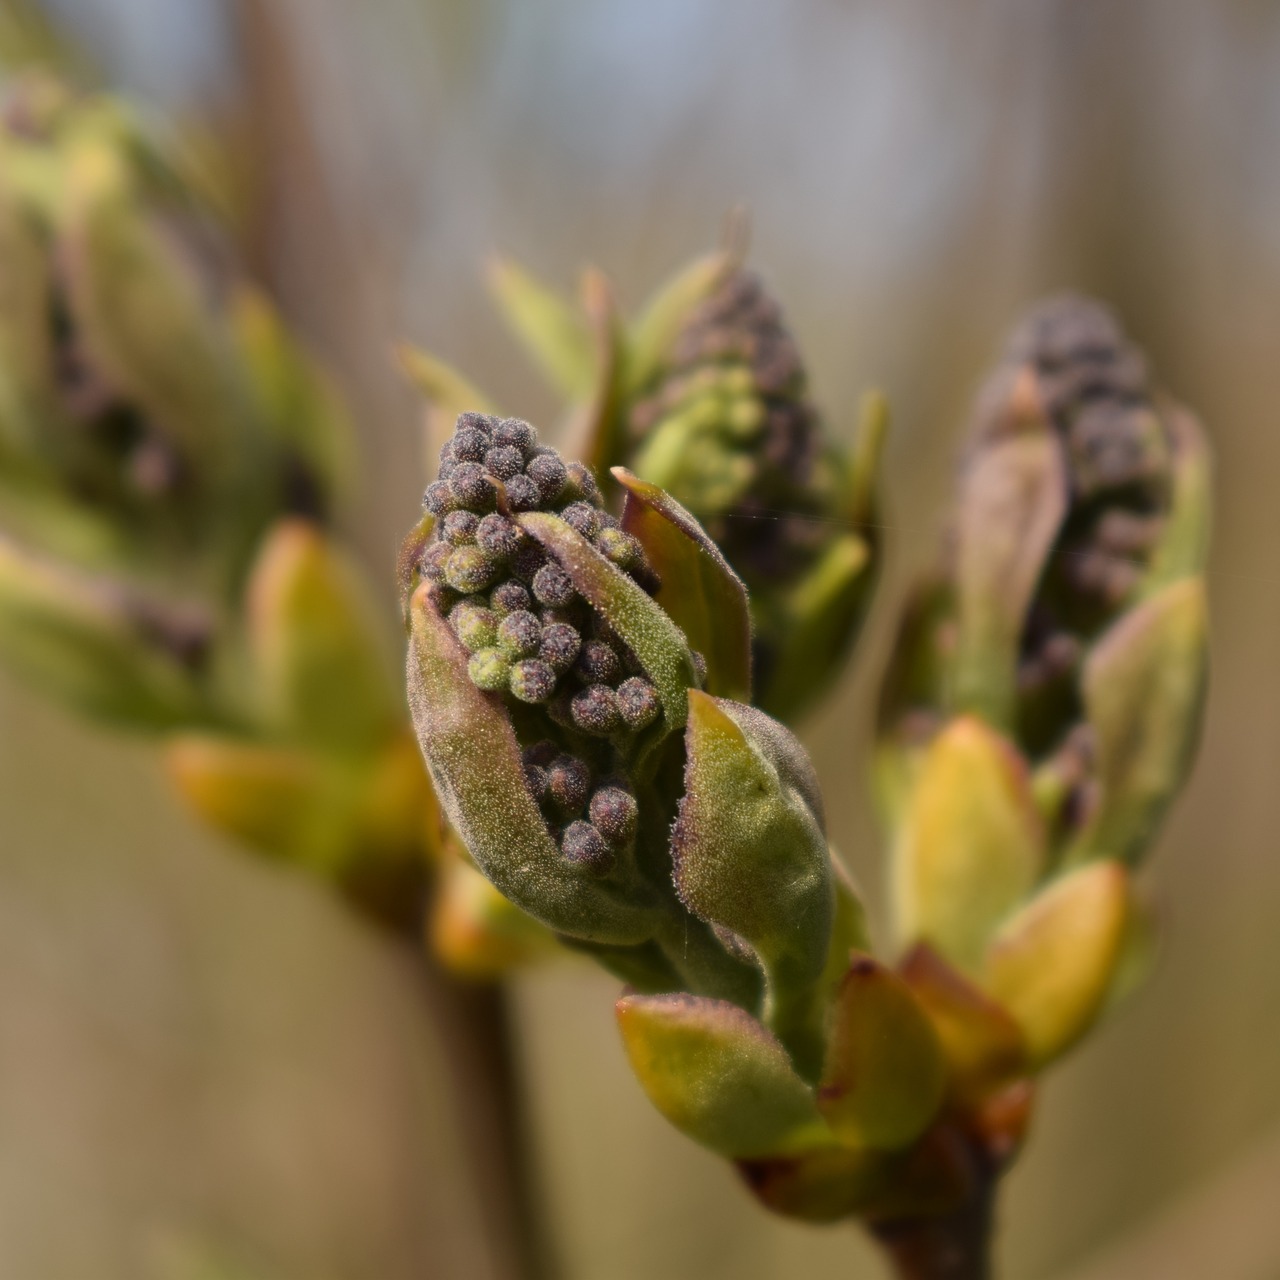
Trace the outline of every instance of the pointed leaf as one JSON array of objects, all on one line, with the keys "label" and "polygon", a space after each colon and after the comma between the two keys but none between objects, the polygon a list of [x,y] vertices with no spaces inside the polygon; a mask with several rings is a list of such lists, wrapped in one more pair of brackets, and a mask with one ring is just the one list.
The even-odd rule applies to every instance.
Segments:
[{"label": "pointed leaf", "polygon": [[663,707],[666,732],[682,727],[687,717],[687,692],[698,683],[692,656],[683,633],[653,599],[630,577],[607,560],[594,546],[558,517],[547,513],[533,512],[518,515],[517,523],[555,557],[568,573],[577,591],[599,612],[635,654],[657,690]]},{"label": "pointed leaf", "polygon": [[838,1137],[850,1146],[889,1150],[906,1146],[920,1136],[938,1112],[947,1086],[946,1062],[940,1042],[926,1014],[904,981],[866,955],[854,957],[835,1000],[826,1061],[818,1094],[819,1108]]},{"label": "pointed leaf", "polygon": [[707,664],[706,692],[744,702],[751,700],[751,622],[745,586],[692,515],[664,491],[636,477],[622,467],[614,467],[613,474],[626,491],[622,520],[623,528],[641,541],[662,583],[655,599],[683,631],[691,648],[703,654]]},{"label": "pointed leaf", "polygon": [[782,1045],[746,1011],[728,1002],[683,995],[623,996],[615,1008],[629,1062],[654,1106],[687,1136],[723,1155],[738,1158],[778,1154],[829,1141],[809,1088],[793,1069]]},{"label": "pointed leaf", "polygon": [[1041,1067],[1064,1052],[1087,1031],[1104,1006],[1124,950],[1129,914],[1128,876],[1120,863],[1101,861],[1083,866],[1050,884],[1002,928],[989,949],[984,985],[1021,1026],[1033,1066]]},{"label": "pointed leaf", "polygon": [[409,697],[416,732],[443,810],[479,868],[504,896],[555,931],[584,939],[619,944],[641,944],[655,932],[652,914],[634,889],[627,895],[568,862],[550,836],[539,808],[525,783],[521,751],[505,707],[497,696],[480,692],[467,675],[468,654],[432,603],[427,585],[417,589],[410,606]]},{"label": "pointed leaf", "polygon": [[491,261],[488,274],[490,287],[510,326],[542,371],[562,394],[571,399],[582,397],[591,386],[595,367],[594,348],[589,327],[569,302],[510,259],[496,258]]},{"label": "pointed leaf", "polygon": [[766,1020],[795,1056],[800,1072],[816,1071],[821,1053],[821,979],[828,953],[834,906],[832,876],[817,786],[809,760],[793,735],[757,710],[691,690],[684,794],[672,840],[674,875],[681,898],[693,913],[742,937],[758,955],[768,978]]},{"label": "pointed leaf", "polygon": [[1165,424],[1174,442],[1172,466],[1173,488],[1168,519],[1150,568],[1143,582],[1143,594],[1152,595],[1179,579],[1202,573],[1207,558],[1212,511],[1213,463],[1202,427],[1191,413],[1176,404],[1166,407]]},{"label": "pointed leaf", "polygon": [[1070,859],[1074,862],[1090,857],[1113,857],[1133,864],[1145,853],[1163,816],[1189,771],[1199,735],[1207,671],[1207,602],[1203,580],[1196,578],[1177,581],[1123,615],[1099,640],[1088,657],[1082,678],[1086,713],[1096,739],[1099,803]]},{"label": "pointed leaf", "polygon": [[977,718],[958,717],[934,740],[922,761],[894,854],[894,873],[900,936],[907,941],[925,940],[965,972],[979,971],[987,942],[998,924],[1029,893],[1044,861],[1043,830],[1033,799],[1026,766],[1014,748]]}]

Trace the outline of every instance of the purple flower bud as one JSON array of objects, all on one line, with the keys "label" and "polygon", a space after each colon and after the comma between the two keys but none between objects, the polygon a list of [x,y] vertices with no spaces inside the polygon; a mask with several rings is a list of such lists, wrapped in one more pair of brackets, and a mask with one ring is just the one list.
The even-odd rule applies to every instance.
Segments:
[{"label": "purple flower bud", "polygon": [[447,568],[453,549],[445,542],[433,542],[425,550],[419,562],[419,570],[423,578],[430,582],[441,583],[445,581]]},{"label": "purple flower bud", "polygon": [[513,579],[509,579],[495,586],[489,596],[490,606],[499,617],[503,617],[510,613],[529,608],[532,602],[529,592],[523,585]]},{"label": "purple flower bud", "polygon": [[601,500],[601,494],[593,474],[583,463],[575,461],[568,464],[567,469],[569,486],[586,501],[593,504],[599,504]]},{"label": "purple flower bud", "polygon": [[517,512],[538,510],[541,500],[541,493],[536,483],[526,475],[517,475],[505,482],[506,495],[510,508]]},{"label": "purple flower bud", "polygon": [[527,785],[531,793],[539,804],[543,803],[548,794],[548,777],[545,767],[526,761],[524,765],[524,774]]},{"label": "purple flower bud", "polygon": [[536,430],[527,422],[517,418],[507,418],[498,422],[493,431],[493,438],[495,445],[508,446],[513,447],[523,452],[535,446],[537,442]]},{"label": "purple flower bud", "polygon": [[475,533],[475,541],[485,550],[503,559],[509,559],[518,549],[520,542],[520,535],[515,525],[505,517],[497,513],[490,513],[479,520]]},{"label": "purple flower bud", "polygon": [[525,763],[538,765],[545,768],[553,763],[562,753],[557,744],[548,739],[544,739],[522,750],[522,759]]},{"label": "purple flower bud", "polygon": [[588,501],[578,501],[567,506],[561,513],[561,518],[580,534],[589,540],[594,539],[601,527],[599,510]]},{"label": "purple flower bud", "polygon": [[552,668],[544,661],[534,658],[518,662],[511,668],[509,686],[511,693],[521,701],[532,704],[545,703],[556,690],[556,675]]},{"label": "purple flower bud", "polygon": [[468,462],[481,462],[490,447],[490,438],[480,431],[467,428],[456,432],[452,439],[452,460],[459,463]]},{"label": "purple flower bud", "polygon": [[567,860],[597,874],[606,874],[614,864],[615,854],[603,837],[590,823],[579,820],[571,823],[566,829],[562,839],[561,848]]},{"label": "purple flower bud", "polygon": [[475,514],[466,510],[458,510],[447,513],[441,524],[441,535],[444,540],[455,546],[470,544],[476,541],[476,534],[479,521]]},{"label": "purple flower bud", "polygon": [[491,586],[501,571],[501,566],[495,558],[474,544],[452,548],[445,569],[445,581],[456,590],[468,594],[485,590]]},{"label": "purple flower bud", "polygon": [[546,554],[540,545],[530,540],[521,545],[511,560],[511,568],[514,575],[525,583],[531,583],[538,572],[547,562]]},{"label": "purple flower bud", "polygon": [[542,632],[541,622],[532,612],[522,610],[510,614],[502,620],[497,629],[497,645],[513,660],[531,657],[538,653]]},{"label": "purple flower bud", "polygon": [[642,677],[632,677],[623,682],[617,689],[617,706],[622,718],[631,730],[640,731],[652,723],[657,717],[661,709],[657,691],[651,683]]},{"label": "purple flower bud", "polygon": [[489,473],[504,482],[521,473],[524,466],[524,455],[519,449],[509,446],[496,446],[489,449],[484,456],[484,466]]},{"label": "purple flower bud", "polygon": [[481,689],[491,692],[497,692],[507,687],[510,669],[508,659],[497,648],[486,648],[472,655],[468,665],[468,674],[473,683]]},{"label": "purple flower bud", "polygon": [[616,847],[625,846],[633,838],[637,824],[638,808],[635,797],[621,787],[608,785],[597,790],[591,798],[588,809],[590,821],[608,843]]},{"label": "purple flower bud", "polygon": [[564,569],[554,562],[548,562],[537,571],[532,581],[533,593],[539,602],[550,607],[565,607],[572,603],[576,594],[572,580]]},{"label": "purple flower bud", "polygon": [[577,668],[584,678],[593,683],[615,685],[622,675],[622,665],[617,653],[610,645],[598,640],[589,640],[583,644],[577,663]]},{"label": "purple flower bud", "polygon": [[596,538],[596,546],[610,561],[627,571],[637,570],[646,565],[646,559],[643,547],[635,537],[619,529],[602,528]]},{"label": "purple flower bud", "polygon": [[587,801],[591,781],[590,770],[584,762],[566,754],[560,754],[547,767],[549,794],[552,801],[563,814],[570,815],[580,813]]},{"label": "purple flower bud", "polygon": [[605,737],[616,731],[623,723],[617,698],[613,690],[602,684],[595,684],[584,689],[573,697],[570,711],[575,725],[580,731],[596,736]]},{"label": "purple flower bud", "polygon": [[464,462],[457,465],[450,474],[448,481],[449,488],[458,505],[474,510],[483,510],[493,505],[494,491],[492,483],[478,462]]},{"label": "purple flower bud", "polygon": [[492,416],[474,411],[467,411],[460,414],[456,420],[455,427],[455,432],[474,431],[487,436],[493,432],[497,419]]},{"label": "purple flower bud", "polygon": [[456,500],[448,484],[442,480],[437,480],[428,486],[423,496],[423,506],[426,511],[439,518],[451,510],[457,505]]},{"label": "purple flower bud", "polygon": [[581,638],[579,632],[569,624],[560,621],[543,626],[539,650],[539,656],[550,665],[557,674],[562,674],[572,667],[581,647]]},{"label": "purple flower bud", "polygon": [[562,492],[568,482],[568,473],[564,464],[554,452],[537,455],[525,466],[525,473],[537,486],[542,500],[547,503],[553,502]]}]

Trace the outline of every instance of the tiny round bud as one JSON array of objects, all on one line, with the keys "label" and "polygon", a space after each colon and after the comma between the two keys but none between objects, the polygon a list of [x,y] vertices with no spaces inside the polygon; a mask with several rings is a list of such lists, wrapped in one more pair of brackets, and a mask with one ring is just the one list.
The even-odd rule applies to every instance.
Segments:
[{"label": "tiny round bud", "polygon": [[571,705],[571,713],[574,724],[580,731],[596,736],[604,737],[616,731],[623,723],[617,698],[613,690],[602,684],[594,684],[584,689],[574,696]]},{"label": "tiny round bud", "polygon": [[492,556],[474,544],[452,548],[445,570],[445,581],[458,591],[468,594],[485,590],[491,586],[501,570],[500,563]]},{"label": "tiny round bud", "polygon": [[474,653],[494,646],[497,639],[497,620],[492,612],[487,608],[464,601],[454,607],[449,614],[449,621],[458,637],[469,652]]},{"label": "tiny round bud", "polygon": [[525,473],[536,485],[543,501],[549,503],[554,501],[566,486],[568,479],[567,469],[562,461],[554,452],[537,455],[525,466]]},{"label": "tiny round bud", "polygon": [[617,707],[627,726],[634,731],[642,730],[656,719],[661,709],[657,691],[651,683],[642,677],[633,677],[624,681],[617,689]]},{"label": "tiny round bud", "polygon": [[601,495],[593,474],[583,463],[575,461],[568,464],[567,469],[569,487],[589,503],[598,504],[601,500]]},{"label": "tiny round bud", "polygon": [[426,488],[423,499],[423,508],[438,519],[457,506],[456,500],[448,484],[443,480],[437,480]]},{"label": "tiny round bud", "polygon": [[622,664],[616,651],[606,643],[598,640],[588,640],[582,646],[577,662],[577,668],[584,678],[593,683],[614,685],[622,675]]},{"label": "tiny round bud", "polygon": [[590,502],[578,501],[567,506],[560,514],[562,519],[581,535],[589,540],[594,539],[600,529],[600,512]]},{"label": "tiny round bud", "polygon": [[545,706],[545,711],[549,719],[555,724],[565,729],[573,730],[575,726],[573,721],[571,708],[573,693],[572,689],[565,684],[561,684]]},{"label": "tiny round bud", "polygon": [[558,755],[547,767],[548,787],[551,800],[563,814],[570,815],[580,813],[587,801],[591,780],[589,768],[584,762],[566,754]]},{"label": "tiny round bud", "polygon": [[620,786],[607,785],[597,790],[592,796],[588,808],[588,815],[591,822],[611,845],[624,846],[633,838],[637,824],[638,808],[636,798]]},{"label": "tiny round bud", "polygon": [[512,660],[531,657],[539,651],[542,629],[540,621],[532,612],[521,610],[510,614],[502,620],[497,629],[497,644]]},{"label": "tiny round bud", "polygon": [[510,558],[518,548],[520,543],[520,534],[516,527],[510,520],[498,513],[490,513],[479,520],[475,533],[475,541],[485,550],[504,559]]},{"label": "tiny round bud", "polygon": [[596,539],[596,546],[608,559],[622,569],[629,571],[639,568],[647,562],[643,547],[635,537],[619,529],[605,527],[601,530]]},{"label": "tiny round bud", "polygon": [[448,480],[449,488],[457,504],[470,509],[479,510],[491,506],[494,499],[494,491],[491,482],[478,462],[464,462],[458,464],[451,473]]},{"label": "tiny round bud", "polygon": [[460,414],[456,420],[455,427],[455,434],[464,431],[475,431],[487,436],[491,434],[497,421],[493,416],[474,411],[467,411]]},{"label": "tiny round bud", "polygon": [[476,541],[476,533],[479,520],[475,514],[466,510],[458,510],[447,513],[441,524],[441,536],[449,543],[456,546],[466,545]]},{"label": "tiny round bud", "polygon": [[547,562],[546,553],[538,543],[530,540],[519,547],[517,551],[511,558],[511,568],[515,576],[525,583],[531,583],[538,572]]},{"label": "tiny round bud", "polygon": [[522,750],[522,761],[527,764],[534,764],[546,768],[562,754],[558,745],[549,739],[544,739]]},{"label": "tiny round bud", "polygon": [[520,450],[510,446],[494,446],[486,452],[483,459],[485,468],[489,473],[504,482],[521,473],[524,465],[524,455]]},{"label": "tiny round bud", "polygon": [[577,630],[569,624],[561,622],[554,622],[542,628],[539,650],[539,656],[558,674],[562,674],[572,668],[581,646],[581,638]]},{"label": "tiny round bud", "polygon": [[537,510],[541,502],[541,495],[537,484],[526,475],[515,475],[505,483],[507,500],[511,509],[517,512]]},{"label": "tiny round bud", "polygon": [[447,542],[435,541],[428,545],[419,561],[419,571],[422,577],[430,582],[441,583],[445,581],[447,569],[453,550]]},{"label": "tiny round bud", "polygon": [[595,874],[604,874],[613,866],[615,854],[603,837],[590,823],[579,820],[571,823],[566,829],[562,838],[561,849],[567,860]]},{"label": "tiny round bud", "polygon": [[468,664],[468,674],[473,683],[482,690],[496,692],[507,688],[510,670],[509,660],[496,648],[487,648],[473,654]]},{"label": "tiny round bud", "polygon": [[538,803],[542,804],[548,795],[548,781],[546,768],[526,761],[523,767],[524,775],[528,789]]},{"label": "tiny round bud", "polygon": [[494,587],[489,597],[489,605],[500,618],[511,613],[529,608],[532,602],[530,595],[526,588],[514,579],[509,579]]},{"label": "tiny round bud", "polygon": [[576,594],[572,580],[566,571],[559,565],[553,562],[548,562],[538,569],[532,580],[532,588],[535,598],[541,603],[550,607],[563,608],[572,603]]},{"label": "tiny round bud", "polygon": [[517,418],[506,418],[497,423],[493,431],[493,438],[495,445],[508,446],[524,451],[534,447],[537,442],[536,430],[527,422]]},{"label": "tiny round bud", "polygon": [[509,686],[511,693],[521,701],[532,704],[545,703],[555,691],[556,683],[556,674],[547,663],[535,658],[516,662],[510,671]]},{"label": "tiny round bud", "polygon": [[465,428],[456,432],[452,439],[452,459],[456,462],[481,462],[490,447],[490,440],[487,434],[471,428]]}]

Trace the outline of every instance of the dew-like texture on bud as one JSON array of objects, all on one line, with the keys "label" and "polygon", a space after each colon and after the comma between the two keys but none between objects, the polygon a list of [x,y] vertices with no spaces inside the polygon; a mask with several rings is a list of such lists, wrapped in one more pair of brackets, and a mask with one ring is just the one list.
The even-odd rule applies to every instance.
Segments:
[{"label": "dew-like texture on bud", "polygon": [[561,514],[566,523],[585,538],[592,539],[601,531],[601,513],[588,501],[577,501],[565,508]]},{"label": "dew-like texture on bud", "polygon": [[568,471],[558,455],[552,452],[540,454],[529,462],[525,468],[525,474],[535,483],[544,502],[554,502],[562,493],[568,481]]},{"label": "dew-like texture on bud", "polygon": [[528,422],[515,418],[507,418],[498,422],[493,429],[493,441],[496,446],[513,447],[526,454],[537,445],[536,431]]},{"label": "dew-like texture on bud", "polygon": [[558,675],[562,675],[573,666],[581,648],[581,638],[577,630],[566,622],[551,622],[542,629],[538,651],[539,655]]},{"label": "dew-like texture on bud", "polygon": [[520,539],[518,530],[507,518],[497,513],[490,513],[478,521],[474,528],[474,540],[486,551],[496,556],[510,558],[519,549]]},{"label": "dew-like texture on bud", "polygon": [[527,589],[520,583],[512,578],[495,586],[489,596],[490,606],[499,617],[518,611],[528,609],[532,602]]},{"label": "dew-like texture on bud", "polygon": [[444,580],[448,585],[465,594],[469,594],[487,589],[493,584],[501,569],[500,560],[473,544],[453,548],[445,565]]},{"label": "dew-like texture on bud", "polygon": [[532,581],[532,590],[539,602],[549,607],[562,608],[572,603],[576,595],[572,580],[566,572],[557,564],[550,562],[542,566],[535,574]]},{"label": "dew-like texture on bud", "polygon": [[453,550],[447,542],[435,542],[427,548],[420,563],[420,571],[423,578],[430,582],[441,583],[445,581],[448,566]]},{"label": "dew-like texture on bud", "polygon": [[490,609],[463,600],[449,612],[449,620],[459,638],[467,649],[472,653],[495,646],[498,632],[497,619]]},{"label": "dew-like texture on bud", "polygon": [[453,509],[456,504],[456,500],[447,482],[438,480],[428,486],[424,494],[423,501],[424,508],[433,515],[440,517]]},{"label": "dew-like texture on bud", "polygon": [[583,732],[595,736],[606,737],[619,729],[623,724],[615,692],[606,685],[595,683],[574,696],[571,705],[571,713],[575,726]]},{"label": "dew-like texture on bud", "polygon": [[474,513],[464,510],[458,510],[447,513],[441,523],[441,532],[445,541],[456,546],[466,545],[477,541],[476,535],[479,521]]},{"label": "dew-like texture on bud", "polygon": [[556,691],[556,673],[547,663],[539,659],[527,659],[516,663],[511,668],[509,685],[511,693],[522,702],[533,704],[546,703]]},{"label": "dew-like texture on bud", "polygon": [[497,645],[513,660],[531,657],[538,653],[541,641],[542,627],[536,615],[526,610],[510,614],[502,620],[497,629]]},{"label": "dew-like texture on bud", "polygon": [[513,477],[505,483],[506,498],[511,509],[516,512],[537,510],[542,500],[540,491],[536,483],[527,476],[522,474]]},{"label": "dew-like texture on bud", "polygon": [[566,816],[580,813],[587,801],[591,780],[590,770],[584,762],[568,755],[557,755],[548,765],[548,782],[550,798],[561,813]]},{"label": "dew-like texture on bud", "polygon": [[638,811],[637,801],[631,793],[617,785],[607,785],[597,790],[592,796],[588,808],[588,817],[593,825],[607,842],[616,846],[625,846],[635,834]]},{"label": "dew-like texture on bud", "polygon": [[582,677],[590,683],[615,684],[623,674],[622,662],[616,650],[607,643],[595,639],[584,642],[578,659],[577,668]]},{"label": "dew-like texture on bud", "polygon": [[486,691],[495,692],[506,688],[510,672],[510,661],[498,648],[487,648],[473,654],[468,665],[468,674],[475,685]]},{"label": "dew-like texture on bud", "polygon": [[612,866],[616,857],[615,851],[591,823],[576,819],[565,829],[561,845],[564,855],[570,862],[584,866],[589,870],[599,873],[607,872]]},{"label": "dew-like texture on bud", "polygon": [[492,479],[478,462],[461,462],[452,469],[447,482],[454,501],[461,507],[474,511],[486,510],[492,505],[496,491]]},{"label": "dew-like texture on bud", "polygon": [[619,713],[628,726],[634,731],[642,730],[655,721],[661,710],[661,704],[656,690],[653,685],[641,677],[632,677],[622,682],[617,689],[617,700]]}]

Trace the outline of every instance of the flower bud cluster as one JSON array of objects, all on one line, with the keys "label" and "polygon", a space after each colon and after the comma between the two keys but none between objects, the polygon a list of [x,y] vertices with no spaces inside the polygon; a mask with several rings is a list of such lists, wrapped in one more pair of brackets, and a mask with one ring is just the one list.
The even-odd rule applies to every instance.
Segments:
[{"label": "flower bud cluster", "polygon": [[[824,534],[823,526],[807,519],[776,520],[780,510],[803,517],[814,505],[813,485],[823,449],[819,417],[807,393],[804,363],[777,305],[754,274],[738,269],[695,310],[669,351],[661,381],[631,409],[630,428],[637,443],[657,442],[659,429],[666,437],[683,436],[681,457],[672,474],[651,477],[666,486],[700,518],[732,564],[748,579],[786,576],[802,566]],[[651,475],[642,460],[635,465],[640,474]]]},{"label": "flower bud cluster", "polygon": [[530,742],[524,753],[525,778],[566,858],[603,875],[634,836],[637,805],[625,781],[627,759],[636,736],[660,715],[659,696],[630,649],[577,591],[568,572],[519,526],[514,516],[535,511],[554,513],[651,594],[658,583],[641,544],[606,511],[591,472],[580,463],[565,464],[556,450],[538,444],[535,428],[519,419],[464,413],[442,451],[439,477],[427,490],[423,503],[437,523],[421,558],[420,572],[433,586],[436,603],[471,656],[467,670],[473,684],[525,710],[518,721]]}]

